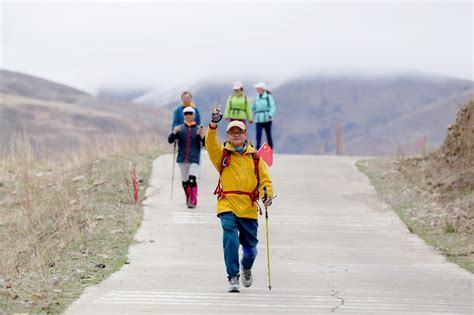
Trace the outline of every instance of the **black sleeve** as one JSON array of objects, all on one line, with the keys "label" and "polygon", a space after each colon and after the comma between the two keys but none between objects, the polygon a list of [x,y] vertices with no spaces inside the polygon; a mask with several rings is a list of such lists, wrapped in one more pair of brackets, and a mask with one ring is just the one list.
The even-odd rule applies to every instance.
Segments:
[{"label": "black sleeve", "polygon": [[171,133],[168,137],[168,141],[170,144],[174,142],[176,139],[180,139],[179,138],[178,134]]}]

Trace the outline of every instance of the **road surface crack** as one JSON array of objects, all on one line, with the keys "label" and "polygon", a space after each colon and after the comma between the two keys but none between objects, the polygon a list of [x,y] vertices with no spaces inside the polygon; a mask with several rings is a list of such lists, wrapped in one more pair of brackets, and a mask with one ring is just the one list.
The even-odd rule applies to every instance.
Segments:
[{"label": "road surface crack", "polygon": [[344,298],[343,298],[338,295],[339,293],[340,292],[330,289],[332,290],[329,290],[333,292],[332,296],[340,300],[340,304],[331,309],[331,312],[335,312],[338,308],[343,306],[345,302]]}]

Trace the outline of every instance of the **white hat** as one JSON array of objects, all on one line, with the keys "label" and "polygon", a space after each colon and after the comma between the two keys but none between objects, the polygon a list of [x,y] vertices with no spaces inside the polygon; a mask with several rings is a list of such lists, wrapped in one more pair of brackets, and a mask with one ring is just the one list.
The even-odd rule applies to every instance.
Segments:
[{"label": "white hat", "polygon": [[188,106],[184,108],[183,113],[184,114],[190,112],[194,114],[195,112],[194,108],[190,106]]},{"label": "white hat", "polygon": [[235,90],[244,88],[243,87],[243,83],[241,82],[235,82],[233,86],[234,91]]},{"label": "white hat", "polygon": [[240,121],[236,120],[230,122],[227,127],[226,131],[228,132],[231,128],[236,127],[240,128],[241,130],[246,131],[246,127],[244,123]]},{"label": "white hat", "polygon": [[266,84],[264,82],[260,82],[254,85],[255,88],[261,88],[266,90],[267,88]]}]

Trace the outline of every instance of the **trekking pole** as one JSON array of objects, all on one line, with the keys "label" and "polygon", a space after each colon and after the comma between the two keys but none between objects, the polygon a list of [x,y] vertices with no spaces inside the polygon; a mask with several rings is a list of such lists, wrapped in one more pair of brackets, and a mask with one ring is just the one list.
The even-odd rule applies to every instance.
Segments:
[{"label": "trekking pole", "polygon": [[[266,230],[266,242],[267,256],[267,260],[268,280],[268,287],[270,291],[271,289],[271,282],[270,263],[269,243],[269,241],[268,214],[267,207],[265,204],[265,210]],[[266,187],[264,187],[264,199],[267,200],[268,196]]]},{"label": "trekking pole", "polygon": [[175,139],[174,144],[173,157],[172,164],[173,162],[172,173],[171,190],[171,196],[170,200],[172,200],[173,196],[174,177],[175,169],[175,165],[176,149],[177,143]]}]

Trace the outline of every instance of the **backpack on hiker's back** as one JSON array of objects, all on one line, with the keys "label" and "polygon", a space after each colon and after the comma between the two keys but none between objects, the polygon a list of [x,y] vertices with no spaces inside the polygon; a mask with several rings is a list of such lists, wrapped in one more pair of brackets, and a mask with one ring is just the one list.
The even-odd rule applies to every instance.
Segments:
[{"label": "backpack on hiker's back", "polygon": [[253,113],[254,115],[254,119],[255,123],[263,123],[267,122],[272,121],[275,113],[275,105],[273,97],[269,91],[265,91],[262,95],[257,95],[252,106]]}]

